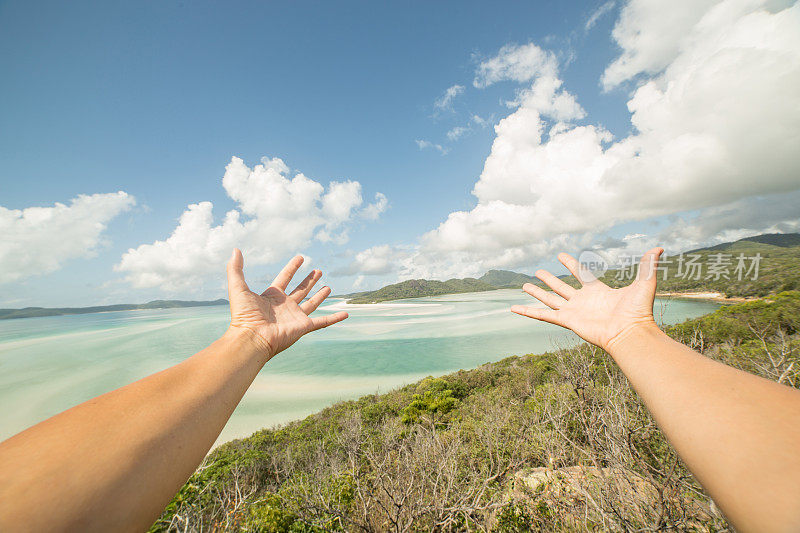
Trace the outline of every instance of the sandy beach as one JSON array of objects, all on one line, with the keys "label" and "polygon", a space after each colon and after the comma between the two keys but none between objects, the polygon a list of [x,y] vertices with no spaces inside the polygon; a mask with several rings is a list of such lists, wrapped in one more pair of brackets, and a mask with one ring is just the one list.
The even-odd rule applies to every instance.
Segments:
[{"label": "sandy beach", "polygon": [[758,298],[732,297],[727,297],[721,293],[717,292],[707,292],[658,292],[656,297],[663,298],[675,298],[712,301],[722,303],[739,303],[754,300]]}]

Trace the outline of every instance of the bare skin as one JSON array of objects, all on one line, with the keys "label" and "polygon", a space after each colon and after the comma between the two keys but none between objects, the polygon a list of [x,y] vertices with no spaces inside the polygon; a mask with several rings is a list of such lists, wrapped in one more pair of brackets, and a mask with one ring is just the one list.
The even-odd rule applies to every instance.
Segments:
[{"label": "bare skin", "polygon": [[573,288],[546,271],[539,270],[535,275],[555,292],[550,292],[528,283],[522,289],[549,307],[512,306],[512,312],[571,329],[583,339],[604,349],[614,358],[686,464],[738,531],[800,531],[800,391],[733,368],[707,358],[670,338],[657,327],[652,312],[656,289],[655,268],[663,248],[654,248],[643,257],[637,278],[629,287],[613,289],[583,272],[575,258],[561,253],[558,258],[583,285],[580,289]]},{"label": "bare skin", "polygon": [[261,295],[252,292],[244,281],[242,252],[235,249],[228,264],[228,285],[232,324],[223,336],[208,347],[175,366],[74,407],[0,443],[0,531],[146,531],[206,455],[257,373],[270,358],[290,346],[305,334],[346,319],[344,312],[318,317],[309,316],[331,292],[327,286],[303,302],[322,274],[314,269],[289,295],[285,291],[303,260],[301,256],[294,257]]}]

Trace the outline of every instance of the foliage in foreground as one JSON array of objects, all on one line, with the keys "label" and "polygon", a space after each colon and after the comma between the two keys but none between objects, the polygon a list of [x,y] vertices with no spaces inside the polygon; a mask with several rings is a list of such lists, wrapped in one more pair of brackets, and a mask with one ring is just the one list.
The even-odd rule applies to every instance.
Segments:
[{"label": "foliage in foreground", "polygon": [[[338,531],[625,531],[728,531],[728,525],[671,448],[619,370],[602,351],[586,345],[547,354],[513,357],[472,370],[424,380],[389,393],[338,404],[310,417],[221,446],[210,455],[153,526],[153,531],[222,531],[299,532]],[[670,334],[709,356],[791,386],[798,386],[798,329],[800,325],[800,292],[787,292],[766,300],[721,308],[710,315],[670,328]]]}]

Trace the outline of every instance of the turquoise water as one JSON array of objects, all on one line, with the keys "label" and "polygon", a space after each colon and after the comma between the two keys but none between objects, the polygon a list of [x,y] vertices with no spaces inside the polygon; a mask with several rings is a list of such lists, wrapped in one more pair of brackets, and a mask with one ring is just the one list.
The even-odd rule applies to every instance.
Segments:
[{"label": "turquoise water", "polygon": [[[351,318],[328,329],[310,334],[269,362],[249,390],[220,437],[220,442],[248,435],[259,429],[305,416],[335,402],[387,390],[425,377],[468,368],[516,354],[535,353],[576,342],[577,337],[558,327],[514,315],[507,310],[514,303],[531,303],[531,299],[519,290],[501,290],[488,292],[441,296],[370,305],[348,305],[339,299],[326,303],[318,312],[327,313],[346,308]],[[0,321],[0,441],[69,407],[179,362],[213,341],[226,330],[229,319],[227,306],[160,310],[142,310]],[[666,324],[712,312],[718,305],[710,302],[679,300],[657,301],[656,310]]]}]

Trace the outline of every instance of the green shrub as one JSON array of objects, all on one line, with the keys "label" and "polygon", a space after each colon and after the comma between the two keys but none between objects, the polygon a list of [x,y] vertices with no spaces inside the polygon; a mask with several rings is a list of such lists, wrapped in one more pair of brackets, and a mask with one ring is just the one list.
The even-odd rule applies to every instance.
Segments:
[{"label": "green shrub", "polygon": [[448,381],[441,378],[427,378],[420,383],[418,389],[422,392],[413,395],[412,400],[401,412],[401,421],[408,424],[421,422],[425,416],[429,417],[433,423],[441,420],[442,416],[450,412],[460,403]]}]

